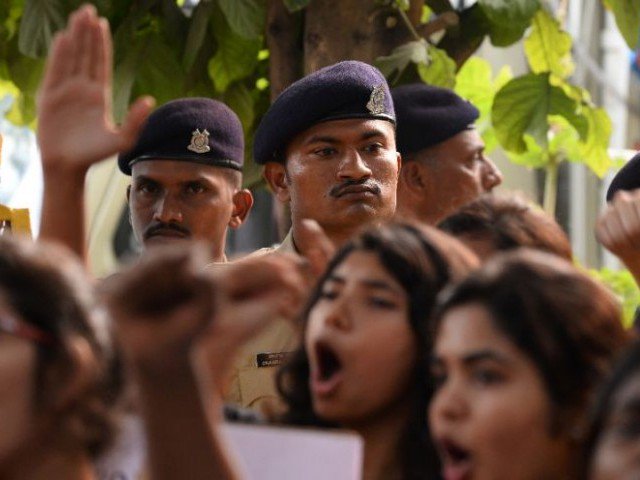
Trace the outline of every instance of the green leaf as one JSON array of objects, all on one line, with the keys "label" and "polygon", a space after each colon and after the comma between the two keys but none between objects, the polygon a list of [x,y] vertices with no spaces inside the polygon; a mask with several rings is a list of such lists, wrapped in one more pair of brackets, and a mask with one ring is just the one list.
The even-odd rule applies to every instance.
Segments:
[{"label": "green leaf", "polygon": [[427,5],[423,5],[422,8],[420,23],[423,24],[429,22],[433,13],[433,12]]},{"label": "green leaf", "polygon": [[532,18],[535,13],[540,7],[539,0],[478,0],[478,4],[481,8],[489,22],[490,38],[493,45],[498,46],[507,46],[512,44],[519,40],[529,26]]},{"label": "green leaf", "polygon": [[475,125],[482,136],[485,143],[485,150],[488,154],[497,147],[498,143],[491,121],[491,109],[495,95],[513,76],[510,69],[507,65],[501,69],[495,79],[492,79],[492,69],[489,62],[478,57],[471,57],[462,67],[456,77],[456,85],[455,90],[457,94],[471,102],[480,111],[480,116]]},{"label": "green leaf", "polygon": [[[124,118],[128,108],[139,63],[144,47],[138,43],[132,46],[127,50],[124,58],[115,66],[113,78],[113,114],[116,122],[121,122]],[[152,94],[152,92],[147,93]]]},{"label": "green leaf", "polygon": [[578,130],[583,128],[584,118],[578,112],[578,104],[561,89],[549,83],[549,74],[529,74],[514,79],[505,85],[496,95],[492,111],[492,120],[499,142],[506,150],[517,153],[522,153],[527,150],[524,135],[529,134],[542,148],[547,149],[549,128],[548,115],[560,115],[564,117]]},{"label": "green leaf", "polygon": [[636,309],[640,303],[640,291],[631,273],[627,270],[614,271],[610,269],[604,268],[600,270],[589,270],[589,273],[595,277],[599,281],[603,283],[609,287],[622,304],[623,310],[623,322],[626,328],[632,328]]},{"label": "green leaf", "polygon": [[0,44],[5,41],[11,40],[18,31],[19,22],[23,12],[24,6],[22,0],[0,0]]},{"label": "green leaf", "polygon": [[218,42],[218,48],[215,55],[210,61],[208,67],[209,75],[217,91],[222,93],[226,91],[230,84],[251,74],[258,64],[258,55],[263,42],[259,39],[249,40],[235,34],[229,27],[222,16],[215,14],[212,18],[213,31]]},{"label": "green leaf", "polygon": [[22,98],[22,94],[15,84],[8,80],[0,80],[0,101],[4,99],[7,95],[13,99],[9,110],[5,116],[9,121],[16,125],[21,126],[28,124],[21,108],[23,100]]},{"label": "green leaf", "polygon": [[228,23],[233,31],[237,34],[247,39],[254,39],[262,35],[264,30],[266,19],[266,9],[264,1],[260,0],[218,0],[219,5],[226,18]]},{"label": "green leaf", "polygon": [[184,75],[181,65],[172,48],[165,43],[162,36],[158,34],[149,35],[136,75],[133,92],[135,96],[152,93],[158,105],[163,104],[171,100],[182,96],[184,89]]},{"label": "green leaf", "polygon": [[583,149],[583,145],[577,132],[573,126],[565,119],[559,116],[550,116],[549,120],[550,124],[551,138],[549,144],[549,151],[554,157],[581,164],[584,160]]},{"label": "green leaf", "polygon": [[56,31],[62,29],[66,23],[66,12],[64,11],[62,3],[58,0],[26,0],[24,10],[20,24],[19,39],[19,49],[25,55],[35,58],[40,58],[46,56],[49,45]]},{"label": "green leaf", "polygon": [[412,41],[402,45],[393,50],[389,56],[381,56],[376,59],[375,64],[386,77],[390,77],[396,71],[398,78],[410,63],[421,64],[427,65],[429,62],[429,53],[428,55],[429,46],[425,39],[418,41]]},{"label": "green leaf", "polygon": [[548,13],[544,9],[540,9],[533,18],[533,27],[529,35],[524,42],[524,47],[530,67],[534,73],[550,72],[561,78],[568,78],[575,68],[571,56],[572,41],[571,37],[566,31],[562,30],[559,23]]},{"label": "green leaf", "polygon": [[640,3],[636,0],[604,0],[604,2],[613,12],[619,29],[630,49],[637,49],[640,33]]},{"label": "green leaf", "polygon": [[456,64],[454,60],[450,58],[446,52],[433,46],[429,46],[429,55],[430,59],[428,64],[418,63],[417,68],[420,77],[426,84],[448,88],[454,88],[456,80]]},{"label": "green leaf", "polygon": [[506,153],[511,162],[515,163],[515,164],[530,168],[542,168],[547,164],[549,157],[548,152],[538,145],[531,135],[525,134],[523,138],[526,146],[525,150],[521,153],[517,153],[506,151]]},{"label": "green leaf", "polygon": [[192,15],[185,45],[183,60],[183,64],[187,70],[192,67],[200,51],[206,35],[211,15],[214,9],[214,4],[209,1],[201,1],[195,9]]},{"label": "green leaf", "polygon": [[223,98],[224,101],[239,117],[245,132],[249,132],[253,124],[255,118],[254,105],[253,99],[250,92],[246,86],[241,83],[234,83],[226,92]]},{"label": "green leaf", "polygon": [[291,12],[295,12],[303,9],[308,6],[311,0],[284,0],[284,4],[289,11]]},{"label": "green leaf", "polygon": [[582,153],[584,157],[584,163],[597,175],[602,178],[612,165],[612,160],[608,153],[608,149],[611,135],[612,127],[611,121],[606,111],[601,108],[585,108],[584,114],[588,122],[589,128],[588,136],[583,148]]}]

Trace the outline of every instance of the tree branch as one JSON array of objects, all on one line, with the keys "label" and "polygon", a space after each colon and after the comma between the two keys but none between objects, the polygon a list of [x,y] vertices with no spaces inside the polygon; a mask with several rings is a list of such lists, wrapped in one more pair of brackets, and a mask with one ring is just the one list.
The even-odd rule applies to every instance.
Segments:
[{"label": "tree branch", "polygon": [[285,6],[282,0],[268,0],[268,6],[266,28],[266,40],[270,53],[270,70],[269,74],[271,98],[272,102],[289,85],[301,77],[302,73],[303,57],[299,32],[299,15],[291,14]]}]

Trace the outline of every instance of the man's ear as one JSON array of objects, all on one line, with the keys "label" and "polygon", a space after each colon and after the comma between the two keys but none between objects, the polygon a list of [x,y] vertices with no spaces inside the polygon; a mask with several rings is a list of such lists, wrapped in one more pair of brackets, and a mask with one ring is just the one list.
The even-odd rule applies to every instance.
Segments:
[{"label": "man's ear", "polygon": [[253,205],[254,201],[252,193],[248,189],[243,189],[238,191],[234,194],[232,199],[234,207],[228,226],[235,229],[240,227],[244,222],[248,215]]},{"label": "man's ear", "polygon": [[287,180],[285,166],[283,163],[275,162],[267,162],[264,168],[263,176],[278,199],[284,203],[288,202],[290,199],[289,185]]},{"label": "man's ear", "polygon": [[406,188],[415,193],[421,193],[426,187],[427,183],[426,172],[420,161],[411,161],[409,162],[405,162],[400,172],[403,184]]}]

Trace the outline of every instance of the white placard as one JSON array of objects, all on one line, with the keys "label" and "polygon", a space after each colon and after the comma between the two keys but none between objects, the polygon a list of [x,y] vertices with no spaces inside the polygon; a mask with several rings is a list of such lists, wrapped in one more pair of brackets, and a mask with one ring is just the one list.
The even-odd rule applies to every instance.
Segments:
[{"label": "white placard", "polygon": [[243,469],[244,477],[248,480],[362,480],[363,441],[356,433],[309,429],[237,424],[228,423],[223,426],[223,433],[227,438],[232,451],[236,454],[239,466]]}]

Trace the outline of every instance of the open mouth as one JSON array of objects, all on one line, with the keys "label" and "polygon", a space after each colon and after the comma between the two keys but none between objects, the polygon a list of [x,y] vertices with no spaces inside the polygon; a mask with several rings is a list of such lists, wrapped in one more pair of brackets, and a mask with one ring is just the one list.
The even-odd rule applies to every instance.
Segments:
[{"label": "open mouth", "polygon": [[444,480],[466,480],[471,478],[472,457],[470,451],[462,447],[458,444],[450,440],[444,440],[439,443],[439,450],[442,462],[442,472]]},{"label": "open mouth", "polygon": [[334,392],[340,382],[342,367],[342,363],[335,350],[328,345],[323,343],[317,343],[315,348],[316,366],[315,370],[312,375],[312,381],[311,385],[314,392],[319,395],[327,395]]},{"label": "open mouth", "polygon": [[329,346],[322,344],[318,344],[316,349],[319,371],[319,379],[325,381],[329,380],[340,371],[342,366],[340,361],[336,354]]}]

